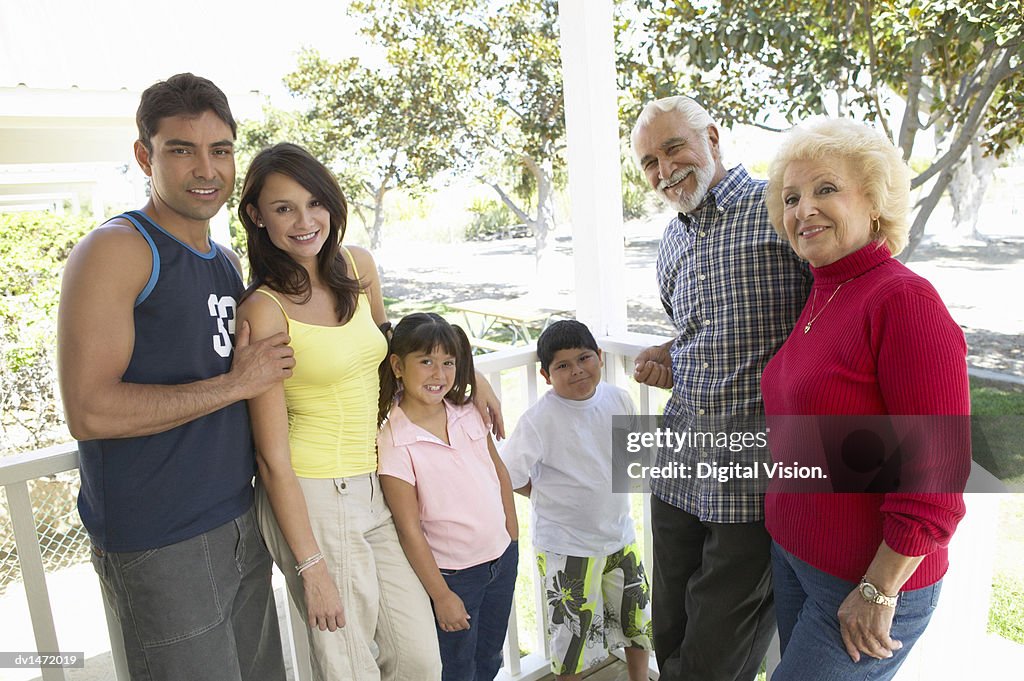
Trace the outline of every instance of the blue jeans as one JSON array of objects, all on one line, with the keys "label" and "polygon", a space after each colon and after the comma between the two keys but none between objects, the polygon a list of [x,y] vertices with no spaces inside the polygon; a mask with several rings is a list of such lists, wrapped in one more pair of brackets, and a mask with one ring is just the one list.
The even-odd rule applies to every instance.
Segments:
[{"label": "blue jeans", "polygon": [[271,587],[271,559],[257,530],[254,514],[251,509],[238,518],[198,536],[160,548],[137,552],[105,552],[94,546],[92,559],[105,599],[121,624],[131,681],[284,681],[285,675],[275,603]]},{"label": "blue jeans", "polygon": [[442,664],[442,681],[492,681],[502,665],[502,649],[507,630],[518,568],[518,542],[513,541],[500,557],[490,562],[455,571],[442,570],[442,574],[449,588],[461,598],[470,618],[470,629],[454,632],[445,632],[437,628]]},{"label": "blue jeans", "polygon": [[782,658],[772,677],[772,681],[886,681],[894,676],[909,652],[924,631],[935,609],[941,588],[941,581],[924,588],[901,592],[891,627],[891,637],[903,643],[903,648],[894,652],[893,657],[879,660],[863,654],[856,664],[847,653],[841,637],[837,613],[840,605],[857,585],[816,569],[772,542],[772,563],[776,613]]}]

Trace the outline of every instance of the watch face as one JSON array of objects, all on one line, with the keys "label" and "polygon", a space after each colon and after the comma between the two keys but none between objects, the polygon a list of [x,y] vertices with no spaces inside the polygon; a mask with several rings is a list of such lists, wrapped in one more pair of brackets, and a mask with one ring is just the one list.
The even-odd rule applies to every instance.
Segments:
[{"label": "watch face", "polygon": [[881,594],[875,586],[867,582],[863,582],[857,586],[863,598],[868,601],[879,605],[883,605],[891,607],[895,607],[896,603],[896,598]]}]

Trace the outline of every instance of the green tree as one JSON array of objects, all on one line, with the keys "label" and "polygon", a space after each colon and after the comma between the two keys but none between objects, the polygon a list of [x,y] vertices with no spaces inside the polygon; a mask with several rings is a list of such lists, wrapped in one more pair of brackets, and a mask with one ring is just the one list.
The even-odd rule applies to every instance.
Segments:
[{"label": "green tree", "polygon": [[[373,2],[353,1],[352,13],[364,21],[363,33],[386,50],[388,62],[394,67],[410,62],[432,65],[420,77],[430,77],[445,97],[424,115],[456,125],[457,129],[446,141],[459,159],[458,165],[495,191],[500,200],[534,232],[538,260],[545,251],[554,222],[554,192],[563,174],[565,134],[556,0],[508,0],[498,3],[487,0],[385,0]],[[405,88],[408,73],[395,72]]]},{"label": "green tree", "polygon": [[50,213],[13,213],[0,216],[0,259],[4,264],[0,280],[0,401],[0,452],[42,447],[68,438],[56,388],[56,312],[64,263],[72,248],[94,225],[92,218],[61,216]]},{"label": "green tree", "polygon": [[369,68],[354,58],[332,63],[313,50],[303,50],[295,70],[285,77],[285,85],[307,108],[298,114],[266,109],[264,122],[243,126],[240,160],[272,142],[287,140],[304,145],[337,175],[352,210],[366,224],[372,250],[380,247],[387,194],[399,187],[415,195],[424,190],[426,183],[442,171],[460,164],[455,140],[458,120],[447,114],[453,95],[450,82],[436,77],[436,67],[421,59],[391,60],[387,68],[380,70]]},{"label": "green tree", "polygon": [[[912,226],[907,258],[921,239],[926,222],[974,145],[985,154],[998,156],[1017,145],[1024,136],[1024,123],[1017,113],[1024,97],[1024,15],[1019,2],[955,0],[799,0],[722,0],[718,3],[681,0],[641,0],[638,11],[620,7],[620,34],[634,39],[635,49],[622,56],[624,84],[634,93],[625,103],[625,116],[632,119],[637,102],[684,91],[701,99],[719,120],[777,129],[812,114],[851,115],[878,123],[910,160],[923,132],[934,131],[938,151],[926,168],[912,180],[912,188],[924,188]],[[906,106],[891,107],[892,97]]]}]

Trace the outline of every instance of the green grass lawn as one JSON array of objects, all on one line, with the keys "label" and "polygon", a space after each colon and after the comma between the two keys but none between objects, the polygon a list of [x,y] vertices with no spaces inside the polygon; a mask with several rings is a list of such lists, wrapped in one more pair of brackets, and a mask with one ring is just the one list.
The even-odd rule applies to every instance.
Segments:
[{"label": "green grass lawn", "polygon": [[[975,437],[975,459],[1010,486],[1020,486],[1024,481],[1024,454],[1020,439],[1024,433],[1024,390],[1013,386],[997,387],[988,382],[972,381],[971,394],[975,431],[980,430],[989,451],[979,451],[977,433]],[[1006,494],[1000,505],[999,525],[997,532],[997,551],[993,576],[988,631],[1024,645],[1024,493]]]},{"label": "green grass lawn", "polygon": [[992,581],[993,588],[989,611],[988,631],[1024,645],[1024,494],[1007,494],[1000,504],[999,524],[997,532],[997,551]]},{"label": "green grass lawn", "polygon": [[1021,443],[1021,437],[1024,432],[1024,389],[1013,387],[995,387],[991,384],[972,381],[971,395],[972,405],[972,434],[974,459],[995,476],[1017,491],[1024,491],[1024,447]]}]

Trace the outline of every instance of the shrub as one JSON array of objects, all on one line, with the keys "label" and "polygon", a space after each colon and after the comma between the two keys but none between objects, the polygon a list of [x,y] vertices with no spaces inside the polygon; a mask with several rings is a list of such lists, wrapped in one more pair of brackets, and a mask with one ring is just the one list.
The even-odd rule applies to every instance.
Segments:
[{"label": "shrub", "polygon": [[622,207],[624,220],[630,220],[644,217],[651,212],[651,206],[655,196],[643,174],[637,166],[631,154],[622,159],[621,169]]},{"label": "shrub", "polygon": [[470,240],[485,240],[499,238],[506,238],[513,235],[521,235],[522,230],[513,229],[517,226],[516,216],[502,203],[493,199],[478,199],[473,200],[467,210],[474,216],[465,231],[465,239]]},{"label": "shrub", "polygon": [[95,224],[92,218],[33,212],[0,215],[0,259],[4,264],[0,277],[0,453],[42,447],[65,438],[63,414],[58,404],[56,385],[56,313],[63,266],[73,246]]}]

